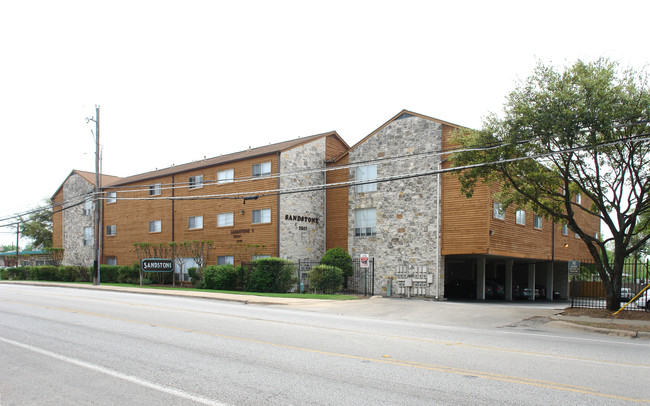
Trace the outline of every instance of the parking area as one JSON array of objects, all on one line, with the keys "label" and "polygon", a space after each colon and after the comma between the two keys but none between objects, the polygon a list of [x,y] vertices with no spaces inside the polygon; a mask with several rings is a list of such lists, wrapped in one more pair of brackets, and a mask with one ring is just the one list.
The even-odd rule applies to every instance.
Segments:
[{"label": "parking area", "polygon": [[452,300],[463,299],[496,300],[506,301],[521,300],[535,301],[544,300],[548,301],[565,300],[569,297],[568,268],[566,263],[546,261],[539,261],[483,256],[475,257],[448,257],[445,264],[445,298]]}]

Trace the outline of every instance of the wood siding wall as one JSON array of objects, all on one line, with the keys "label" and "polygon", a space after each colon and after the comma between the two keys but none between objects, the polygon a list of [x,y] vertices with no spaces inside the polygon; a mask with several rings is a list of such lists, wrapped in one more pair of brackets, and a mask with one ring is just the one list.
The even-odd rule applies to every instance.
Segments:
[{"label": "wood siding wall", "polygon": [[63,187],[53,196],[52,200],[54,204],[52,219],[52,226],[53,248],[63,248],[63,212],[60,205],[62,205],[64,201],[64,196]]},{"label": "wood siding wall", "polygon": [[[218,256],[233,255],[236,263],[250,260],[249,255],[241,246],[256,244],[264,246],[255,254],[275,256],[277,252],[278,199],[274,194],[245,202],[240,198],[206,198],[201,196],[240,193],[254,194],[277,188],[277,179],[272,177],[257,178],[253,180],[236,181],[240,178],[251,178],[253,164],[271,162],[271,173],[278,173],[277,153],[265,156],[173,175],[173,190],[171,176],[156,178],[105,191],[117,191],[117,197],[149,197],[148,186],[157,183],[162,183],[161,195],[152,197],[195,197],[195,200],[119,200],[115,203],[104,204],[103,251],[103,262],[108,257],[115,257],[119,265],[126,265],[139,261],[132,245],[137,242],[168,243],[172,241],[209,240],[214,241],[214,248],[210,254],[208,264],[216,264]],[[271,222],[263,224],[252,224],[252,212],[258,209],[271,209]],[[216,184],[217,172],[233,168],[236,182]],[[217,217],[218,213],[233,213],[233,226],[217,227]],[[186,186],[190,176],[203,175],[203,187],[190,189]],[[203,227],[199,229],[188,229],[189,216],[203,216]],[[161,220],[161,232],[149,234],[149,221]],[[117,225],[116,236],[106,236],[106,225]],[[143,189],[138,192],[128,193],[127,189]]]},{"label": "wood siding wall", "polygon": [[[326,193],[326,250],[333,248],[338,247],[348,250],[348,187],[340,187],[338,188],[328,189]],[[345,182],[349,181],[349,170],[347,167],[343,169],[328,171],[326,179],[327,184]],[[335,164],[337,165],[347,165],[349,161],[347,155]]]}]

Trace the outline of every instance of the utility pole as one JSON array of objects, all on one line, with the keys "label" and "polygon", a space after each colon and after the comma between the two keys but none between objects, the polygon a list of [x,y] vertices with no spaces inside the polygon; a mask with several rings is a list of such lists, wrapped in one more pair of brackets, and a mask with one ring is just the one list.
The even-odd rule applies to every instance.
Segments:
[{"label": "utility pole", "polygon": [[101,256],[100,237],[102,230],[101,231],[100,210],[100,187],[101,189],[100,179],[100,107],[96,104],[96,117],[86,118],[86,123],[93,121],[95,125],[96,157],[95,162],[95,176],[96,180],[95,185],[95,194],[94,201],[95,205],[94,210],[94,255],[93,272],[93,285],[100,285],[100,266]]},{"label": "utility pole", "polygon": [[16,243],[16,266],[18,269],[19,265],[19,232],[20,220],[16,225],[17,229],[16,234],[17,234]]}]

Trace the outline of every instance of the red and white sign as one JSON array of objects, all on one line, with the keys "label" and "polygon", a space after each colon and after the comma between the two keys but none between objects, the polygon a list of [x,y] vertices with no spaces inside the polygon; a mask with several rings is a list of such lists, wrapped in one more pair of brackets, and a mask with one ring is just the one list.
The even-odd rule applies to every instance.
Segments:
[{"label": "red and white sign", "polygon": [[360,267],[363,268],[368,268],[369,266],[369,255],[367,254],[361,254],[360,257]]}]

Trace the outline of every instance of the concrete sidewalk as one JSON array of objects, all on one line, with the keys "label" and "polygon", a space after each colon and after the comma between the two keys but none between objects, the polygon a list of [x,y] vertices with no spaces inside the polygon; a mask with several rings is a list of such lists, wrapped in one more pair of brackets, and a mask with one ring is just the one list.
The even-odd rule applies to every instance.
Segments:
[{"label": "concrete sidewalk", "polygon": [[[418,299],[386,298],[377,296],[366,299],[344,301],[260,296],[254,295],[221,293],[201,290],[185,290],[130,287],[31,281],[2,281],[0,283],[110,291],[219,300],[249,304],[290,306],[302,310],[352,316],[361,316],[410,322],[489,328],[534,326],[541,328],[567,329],[636,338],[650,338],[650,332],[640,331],[650,329],[650,320],[603,319],[583,316],[566,316],[559,314],[568,307],[568,301],[540,302],[498,302],[494,301],[474,302],[439,301]],[[600,325],[594,327],[588,324]]]}]

